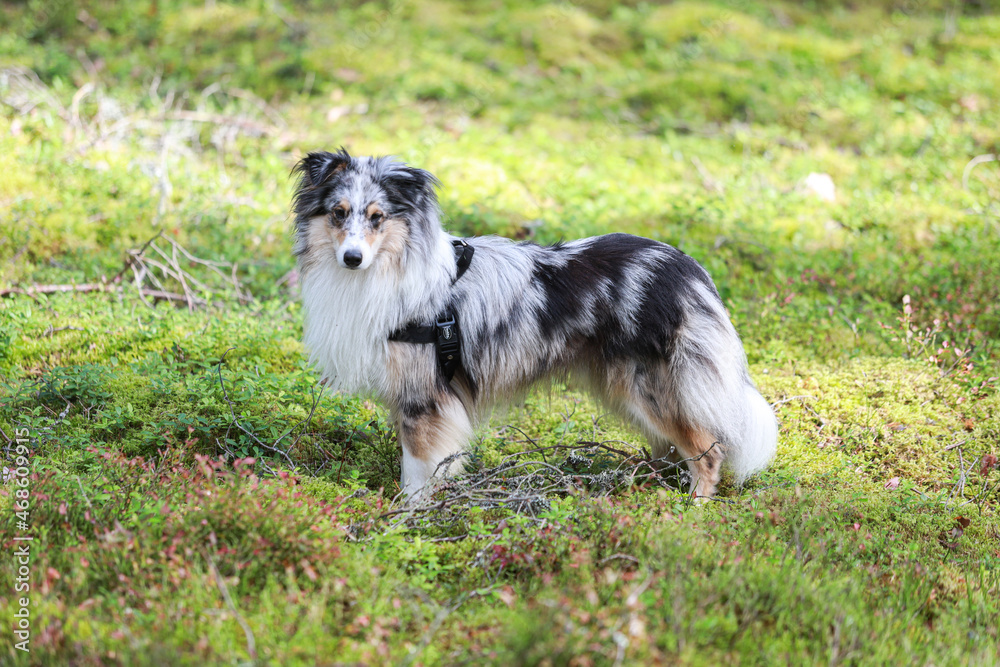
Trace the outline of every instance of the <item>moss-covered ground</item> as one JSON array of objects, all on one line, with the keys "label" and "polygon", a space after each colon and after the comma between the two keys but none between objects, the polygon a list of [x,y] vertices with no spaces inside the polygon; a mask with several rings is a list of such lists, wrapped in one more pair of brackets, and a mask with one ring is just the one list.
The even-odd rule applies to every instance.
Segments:
[{"label": "moss-covered ground", "polygon": [[[16,665],[736,664],[983,665],[1000,663],[1000,270],[1000,15],[992,2],[632,2],[430,1],[64,2],[0,3],[0,291],[0,437],[6,471],[0,490],[2,663]],[[457,234],[497,234],[546,242],[622,230],[670,242],[702,262],[713,275],[745,344],[753,376],[782,423],[774,465],[740,489],[725,483],[719,501],[696,506],[679,490],[646,479],[630,487],[551,489],[533,506],[450,507],[407,520],[398,513],[398,448],[383,408],[362,399],[322,392],[304,359],[289,230],[290,168],[305,151],[343,145],[356,154],[393,153],[440,176],[445,224]],[[469,466],[472,475],[529,449],[600,442],[625,450],[645,444],[570,386],[555,383],[513,406],[476,437]],[[526,455],[566,471],[597,450],[552,449]],[[15,648],[21,597],[29,598],[30,654]],[[829,174],[837,190],[831,202],[803,185],[809,173]],[[32,536],[27,592],[13,553]],[[37,286],[90,287],[47,294]]]}]

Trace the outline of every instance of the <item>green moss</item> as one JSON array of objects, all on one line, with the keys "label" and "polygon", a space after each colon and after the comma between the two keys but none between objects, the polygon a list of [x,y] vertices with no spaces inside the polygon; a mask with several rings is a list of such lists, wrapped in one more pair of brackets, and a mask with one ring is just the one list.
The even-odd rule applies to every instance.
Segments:
[{"label": "green moss", "polygon": [[[963,169],[1000,140],[995,57],[998,18],[967,2],[950,32],[940,3],[670,3],[391,2],[379,3],[170,2],[7,4],[0,17],[0,67],[29,67],[39,78],[0,75],[0,287],[113,281],[129,252],[160,232],[200,258],[223,263],[256,298],[245,305],[221,288],[203,309],[144,304],[125,270],[119,290],[0,298],[0,428],[6,438],[27,429],[34,458],[32,523],[44,548],[33,562],[34,656],[46,663],[210,664],[251,660],[238,613],[255,635],[258,663],[295,665],[322,661],[443,664],[613,663],[725,663],[990,664],[997,661],[998,469],[989,465],[1000,437],[1000,265],[995,170],[982,163],[963,184]],[[675,244],[709,268],[744,343],[754,377],[781,421],[778,455],[769,469],[739,489],[726,481],[718,503],[694,507],[680,490],[650,486],[618,490],[605,499],[554,491],[537,518],[494,506],[396,521],[400,449],[383,409],[360,398],[322,394],[304,359],[288,232],[289,169],[304,151],[342,144],[356,154],[393,153],[440,176],[445,224],[461,234],[500,234],[549,242],[620,230]],[[479,429],[467,464],[472,474],[537,447],[608,441],[629,451],[646,446],[641,435],[604,412],[570,381],[536,389]],[[832,175],[837,201],[822,203],[799,185],[809,172]],[[234,459],[249,457],[262,484],[254,494],[234,483]],[[1,535],[11,535],[14,497],[3,485]],[[227,603],[205,554],[211,554],[234,601]],[[214,280],[205,265],[183,263],[198,280]],[[10,568],[0,570],[0,588],[13,587]],[[558,452],[552,464],[575,470]]]}]

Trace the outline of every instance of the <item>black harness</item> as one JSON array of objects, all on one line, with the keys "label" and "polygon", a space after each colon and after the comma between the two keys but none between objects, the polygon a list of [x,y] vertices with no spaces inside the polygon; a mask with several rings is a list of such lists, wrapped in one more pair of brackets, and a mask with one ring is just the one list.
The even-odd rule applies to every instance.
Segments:
[{"label": "black harness", "polygon": [[[449,304],[435,319],[435,323],[427,325],[412,322],[404,328],[398,330],[389,335],[388,340],[396,342],[405,342],[418,344],[435,343],[438,364],[446,380],[450,382],[461,363],[461,352],[460,331],[456,314]],[[457,270],[453,285],[465,273],[471,263],[475,249],[462,239],[452,241],[456,259]]]}]

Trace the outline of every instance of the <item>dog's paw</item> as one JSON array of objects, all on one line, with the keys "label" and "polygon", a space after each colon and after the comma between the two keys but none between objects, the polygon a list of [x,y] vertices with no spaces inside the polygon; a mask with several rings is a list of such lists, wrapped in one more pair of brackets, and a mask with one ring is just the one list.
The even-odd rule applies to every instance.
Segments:
[{"label": "dog's paw", "polygon": [[692,504],[699,506],[703,506],[709,503],[713,499],[708,496],[704,496],[692,495]]}]

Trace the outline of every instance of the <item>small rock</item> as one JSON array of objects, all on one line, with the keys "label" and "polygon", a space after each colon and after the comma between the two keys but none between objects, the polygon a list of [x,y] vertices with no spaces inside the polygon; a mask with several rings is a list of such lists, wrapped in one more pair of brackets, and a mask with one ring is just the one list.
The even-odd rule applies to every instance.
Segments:
[{"label": "small rock", "polygon": [[836,190],[834,182],[830,174],[811,172],[800,183],[799,189],[814,195],[825,202],[836,202]]}]

